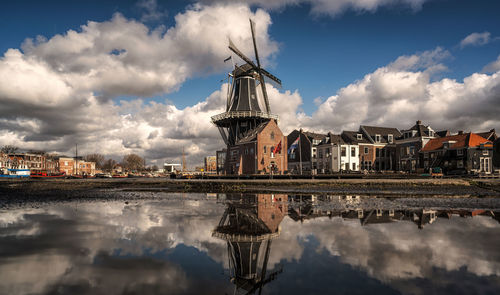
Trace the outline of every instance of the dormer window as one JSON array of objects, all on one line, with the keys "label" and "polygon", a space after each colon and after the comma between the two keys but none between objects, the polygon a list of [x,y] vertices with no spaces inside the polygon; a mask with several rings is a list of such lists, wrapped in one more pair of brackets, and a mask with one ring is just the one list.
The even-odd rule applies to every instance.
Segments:
[{"label": "dormer window", "polygon": [[358,133],[357,136],[357,140],[362,140],[363,138],[362,134],[360,133]]},{"label": "dormer window", "polygon": [[375,136],[375,140],[378,144],[381,140],[381,135],[377,134]]},{"label": "dormer window", "polygon": [[392,134],[388,134],[388,141],[389,143],[393,143],[393,135]]}]

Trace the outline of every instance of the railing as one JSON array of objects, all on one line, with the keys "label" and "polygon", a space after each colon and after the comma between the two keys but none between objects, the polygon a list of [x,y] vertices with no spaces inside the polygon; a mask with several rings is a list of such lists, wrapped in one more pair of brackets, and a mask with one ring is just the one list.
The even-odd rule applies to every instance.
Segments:
[{"label": "railing", "polygon": [[212,236],[217,238],[234,242],[258,242],[277,238],[280,235],[281,229],[279,229],[278,232],[266,234],[255,235],[233,234],[225,233],[221,233],[216,231],[212,231]]},{"label": "railing", "polygon": [[279,119],[278,115],[276,115],[264,112],[256,111],[230,111],[232,112],[228,112],[216,115],[211,117],[212,121],[213,122],[214,122],[230,118],[234,118],[253,117],[259,117],[271,119],[280,120]]}]

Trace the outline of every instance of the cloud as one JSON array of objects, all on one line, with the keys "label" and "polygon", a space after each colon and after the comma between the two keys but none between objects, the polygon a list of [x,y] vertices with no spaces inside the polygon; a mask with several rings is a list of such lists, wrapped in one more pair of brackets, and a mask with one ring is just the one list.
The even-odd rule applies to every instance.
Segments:
[{"label": "cloud", "polygon": [[[260,53],[264,64],[271,62],[278,49],[278,44],[271,39],[267,31],[271,23],[270,15],[262,10],[251,11],[245,4],[233,4],[208,6],[196,4],[175,16],[175,26],[167,29],[161,26],[153,30],[141,23],[116,13],[110,20],[102,22],[89,22],[78,31],[70,30],[62,35],[56,35],[48,39],[42,36],[24,41],[22,50],[10,48],[0,59],[0,141],[4,144],[14,144],[27,149],[39,149],[69,153],[76,143],[80,143],[82,153],[98,152],[119,157],[134,151],[156,161],[168,159],[177,161],[184,147],[189,157],[189,164],[198,163],[210,148],[210,153],[221,146],[216,129],[210,123],[210,116],[222,112],[224,103],[221,92],[217,90],[204,101],[180,110],[165,98],[163,102],[147,102],[147,97],[156,96],[164,97],[169,93],[177,90],[189,78],[222,71],[225,66],[222,60],[228,56],[227,38],[231,37],[243,52],[253,53],[252,41],[248,23],[249,17],[255,20]],[[120,101],[120,96],[133,97],[128,101]]]},{"label": "cloud", "polygon": [[167,11],[161,9],[158,4],[156,0],[141,0],[135,5],[141,10],[142,13],[141,17],[141,21],[146,22],[158,21],[164,18],[168,15]]},{"label": "cloud", "polygon": [[460,47],[463,48],[467,46],[481,46],[487,44],[491,41],[491,36],[490,32],[486,32],[480,33],[474,32],[464,38],[460,43]]},{"label": "cloud", "polygon": [[299,111],[297,115],[299,125],[311,130],[327,132],[328,131],[357,130],[360,124],[387,126],[393,126],[401,129],[409,128],[413,121],[422,120],[436,129],[465,130],[478,131],[487,130],[500,126],[500,120],[497,115],[500,111],[499,95],[500,91],[500,73],[485,74],[475,73],[465,78],[462,82],[447,78],[432,80],[433,74],[446,68],[440,61],[449,56],[448,52],[438,48],[433,50],[414,55],[400,57],[390,64],[364,76],[363,78],[344,87],[324,101],[310,117]]},{"label": "cloud", "polygon": [[[333,1],[329,0],[277,0],[273,1],[259,0],[252,0],[248,1],[238,1],[247,3],[250,5],[272,10],[277,10],[285,8],[289,6],[310,5],[312,14],[319,15],[327,15],[333,17],[337,16],[347,11],[351,10],[360,13],[370,12],[373,13],[383,7],[398,7],[409,8],[413,11],[417,11],[421,9],[423,5],[427,0],[370,0],[366,1],[348,0],[337,0]],[[209,3],[220,3],[235,2],[228,0],[202,0],[202,2]]]},{"label": "cloud", "polygon": [[483,72],[489,72],[491,73],[500,71],[500,55],[499,55],[496,60],[488,64],[483,68]]}]

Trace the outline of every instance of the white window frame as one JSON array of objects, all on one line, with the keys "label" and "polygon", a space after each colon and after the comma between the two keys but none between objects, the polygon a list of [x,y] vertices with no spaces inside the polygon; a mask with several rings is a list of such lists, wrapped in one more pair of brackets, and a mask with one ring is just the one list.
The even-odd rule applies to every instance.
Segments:
[{"label": "white window frame", "polygon": [[388,134],[388,141],[389,143],[393,143],[393,135],[392,134]]},{"label": "white window frame", "polygon": [[457,156],[463,156],[464,152],[463,154],[463,149],[457,149]]},{"label": "white window frame", "polygon": [[380,134],[376,134],[375,137],[375,141],[378,143],[382,142],[381,141],[381,135]]},{"label": "white window frame", "polygon": [[357,133],[357,138],[356,136],[357,140],[362,140],[363,138],[362,134],[361,133]]}]

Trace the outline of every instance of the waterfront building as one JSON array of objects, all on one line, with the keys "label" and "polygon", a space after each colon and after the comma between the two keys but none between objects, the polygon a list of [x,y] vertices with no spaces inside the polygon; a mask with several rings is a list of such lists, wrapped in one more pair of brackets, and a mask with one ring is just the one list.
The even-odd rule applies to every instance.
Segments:
[{"label": "waterfront building", "polygon": [[430,140],[437,137],[435,131],[429,126],[424,126],[419,119],[415,125],[408,129],[401,131],[402,135],[396,139],[396,147],[395,151],[396,159],[396,164],[395,169],[399,171],[404,171],[412,173],[423,170],[423,154],[419,153],[419,152],[427,143]]},{"label": "waterfront building", "polygon": [[[318,168],[317,153],[317,146],[328,136],[325,134],[317,133],[301,130],[294,130],[287,136],[288,148],[287,146],[288,154],[288,172],[296,174],[300,173],[307,174],[315,174]],[[292,147],[293,145],[297,147]]]},{"label": "waterfront building", "polygon": [[444,173],[449,174],[491,173],[493,170],[492,166],[493,150],[493,143],[475,133],[465,133],[461,132],[455,135],[431,139],[420,151],[423,157],[424,169],[428,169],[436,167],[442,168]]},{"label": "waterfront building", "polygon": [[164,172],[167,173],[171,173],[181,171],[181,164],[165,163],[164,164]]},{"label": "waterfront building", "polygon": [[224,149],[216,151],[216,171],[218,175],[220,175],[224,173],[225,162],[226,160],[227,149]]},{"label": "waterfront building", "polygon": [[358,132],[356,133],[356,137],[359,141],[359,152],[361,170],[365,170],[386,171],[395,170],[395,139],[400,137],[401,135],[400,131],[396,128],[390,127],[369,126],[361,125]]},{"label": "waterfront building", "polygon": [[327,173],[348,172],[359,171],[360,167],[359,162],[359,145],[356,143],[345,141],[341,135],[337,135],[330,133],[328,133],[324,140],[317,146],[317,157],[318,173]]},{"label": "waterfront building", "polygon": [[204,160],[204,172],[212,173],[216,173],[217,169],[217,167],[216,156],[206,156]]},{"label": "waterfront building", "polygon": [[493,156],[493,167],[499,171],[500,171],[500,138],[497,138],[494,143]]}]

